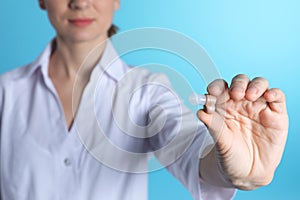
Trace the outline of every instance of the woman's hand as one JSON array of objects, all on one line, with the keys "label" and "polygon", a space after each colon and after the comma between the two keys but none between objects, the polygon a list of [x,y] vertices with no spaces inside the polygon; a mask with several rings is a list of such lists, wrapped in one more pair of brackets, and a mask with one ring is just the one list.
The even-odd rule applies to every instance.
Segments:
[{"label": "woman's hand", "polygon": [[250,81],[248,77],[244,75],[237,75],[232,81],[230,88],[228,88],[227,83],[223,80],[217,80],[211,83],[208,87],[208,93],[217,98],[215,110],[208,112],[205,110],[199,110],[198,115],[199,119],[205,123],[209,129],[211,134],[215,141],[216,145],[217,159],[221,167],[222,172],[231,182],[235,186],[240,189],[252,189],[270,183],[273,177],[276,168],[280,162],[286,141],[288,130],[288,118],[284,93],[278,89],[269,89],[267,80],[260,78],[256,78]]}]

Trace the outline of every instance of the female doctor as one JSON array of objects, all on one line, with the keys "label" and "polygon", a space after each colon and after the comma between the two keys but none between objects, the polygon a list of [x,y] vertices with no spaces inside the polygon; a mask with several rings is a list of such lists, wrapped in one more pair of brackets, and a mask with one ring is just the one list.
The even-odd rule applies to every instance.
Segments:
[{"label": "female doctor", "polygon": [[[154,105],[161,104],[168,116],[159,134],[148,137],[135,137],[124,133],[114,122],[111,110],[118,106],[118,99],[112,104],[106,97],[111,96],[121,99],[123,90],[145,80],[157,81],[167,85],[168,81],[161,77],[143,70],[124,83],[127,87],[115,89],[120,82],[120,78],[129,72],[130,68],[118,58],[107,71],[103,67],[116,53],[108,38],[116,32],[112,23],[114,11],[120,8],[120,0],[39,0],[40,8],[46,10],[50,21],[56,32],[56,37],[33,63],[0,76],[1,199],[37,199],[89,199],[124,200],[147,199],[147,173],[133,173],[137,163],[129,162],[103,148],[100,153],[110,158],[118,157],[118,165],[128,166],[124,171],[100,161],[91,152],[90,144],[82,143],[75,125],[78,113],[84,109],[83,98],[88,98],[87,91],[90,84],[97,81],[94,76],[96,70],[102,71],[102,82],[96,98],[95,112],[104,132],[118,147],[134,153],[143,153],[159,149],[170,142],[170,138],[178,128],[178,118],[188,119],[193,114],[184,108],[181,114],[175,110],[182,105],[177,103],[160,88],[146,87],[136,94],[127,109],[134,110],[131,117],[144,125],[148,123],[149,113],[153,114],[152,124],[158,123],[162,112],[156,112]],[[217,80],[208,85],[208,97],[215,97],[216,101],[197,113],[201,122],[190,123],[179,130],[185,134],[181,139],[189,137],[189,132],[196,127],[198,132],[192,139],[188,148],[178,157],[167,151],[157,155],[162,164],[165,157],[174,157],[174,163],[168,163],[168,170],[184,184],[195,199],[232,199],[236,189],[251,190],[270,183],[282,156],[288,131],[288,117],[285,102],[285,96],[280,89],[269,89],[267,80],[260,78],[249,79],[246,75],[236,75],[229,86],[224,80]],[[204,139],[209,132],[215,144],[212,150],[200,160],[198,155],[212,145],[204,144]],[[128,120],[117,110],[123,121]],[[86,129],[86,135],[93,134]],[[80,122],[89,124],[90,120]]]}]

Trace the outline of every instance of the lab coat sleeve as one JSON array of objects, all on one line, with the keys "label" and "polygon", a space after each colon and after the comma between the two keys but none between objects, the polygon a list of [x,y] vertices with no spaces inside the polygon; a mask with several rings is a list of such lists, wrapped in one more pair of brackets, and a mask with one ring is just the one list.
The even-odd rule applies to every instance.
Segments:
[{"label": "lab coat sleeve", "polygon": [[194,113],[187,108],[179,97],[173,90],[167,78],[162,75],[156,75],[155,82],[159,82],[159,87],[153,87],[149,101],[151,101],[150,113],[151,124],[155,131],[159,131],[156,135],[150,138],[150,145],[156,157],[162,165],[166,167],[172,175],[178,179],[190,192],[194,199],[211,200],[225,200],[232,199],[236,190],[233,188],[224,188],[211,185],[200,179],[199,174],[199,165],[201,161],[200,158],[205,154],[204,150],[208,145],[212,146],[213,141],[205,125],[197,119]]}]

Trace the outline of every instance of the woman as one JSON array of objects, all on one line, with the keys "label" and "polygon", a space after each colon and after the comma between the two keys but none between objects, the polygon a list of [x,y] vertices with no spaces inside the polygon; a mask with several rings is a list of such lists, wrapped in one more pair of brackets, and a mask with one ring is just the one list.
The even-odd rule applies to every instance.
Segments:
[{"label": "woman", "polygon": [[[146,157],[134,160],[124,159],[121,154],[114,154],[106,148],[100,148],[100,154],[105,157],[104,162],[93,153],[102,143],[89,136],[94,134],[94,124],[85,115],[81,118],[86,108],[85,100],[90,98],[88,91],[92,91],[91,83],[97,83],[97,74],[102,73],[103,82],[97,89],[95,112],[102,130],[116,146],[134,154],[143,153],[159,149],[170,142],[174,133],[179,130],[183,133],[176,145],[176,149],[189,144],[179,155],[172,150],[154,154],[191,192],[195,199],[229,199],[233,197],[236,188],[250,190],[268,184],[272,179],[275,170],[280,161],[287,136],[288,122],[284,94],[278,89],[268,89],[268,82],[262,78],[256,78],[251,81],[244,74],[234,77],[229,89],[223,80],[216,80],[209,85],[208,93],[216,97],[215,109],[210,109],[209,113],[200,109],[197,117],[207,125],[216,144],[215,151],[210,151],[205,158],[199,160],[199,153],[203,153],[211,145],[203,143],[209,131],[200,123],[192,123],[192,114],[160,88],[148,87],[139,91],[125,110],[130,110],[134,121],[146,127],[151,117],[154,129],[161,121],[166,120],[156,137],[152,132],[151,126],[140,135],[139,128],[127,126],[124,113],[117,109],[117,116],[125,123],[115,124],[111,109],[123,107],[122,100],[124,91],[145,80],[155,81],[169,85],[167,80],[144,70],[140,70],[122,82],[121,77],[131,72],[129,67],[118,58],[107,71],[102,67],[117,55],[107,37],[113,32],[112,23],[114,11],[120,7],[120,0],[39,0],[40,7],[46,10],[50,21],[56,31],[56,37],[36,61],[27,66],[15,70],[0,77],[1,181],[1,199],[147,199],[147,174],[133,172],[143,172],[137,166],[143,166]],[[157,109],[156,104],[163,106],[169,118],[164,120],[165,115]],[[78,122],[89,125],[81,129],[73,125]],[[177,162],[165,164],[165,159],[170,157]],[[181,118],[187,125],[180,127]],[[197,134],[191,138],[190,133],[196,130]],[[113,102],[106,97],[114,97]],[[177,108],[182,108],[182,114]],[[125,132],[134,135],[123,134]]]}]

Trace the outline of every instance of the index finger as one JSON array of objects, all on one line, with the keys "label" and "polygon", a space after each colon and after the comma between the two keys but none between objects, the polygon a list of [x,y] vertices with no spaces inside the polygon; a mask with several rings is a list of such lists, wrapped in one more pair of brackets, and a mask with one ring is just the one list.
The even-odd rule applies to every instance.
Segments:
[{"label": "index finger", "polygon": [[220,104],[226,102],[229,98],[228,90],[228,86],[227,82],[222,79],[218,79],[209,84],[207,88],[208,94],[213,96],[217,98],[216,103],[216,104]]}]

